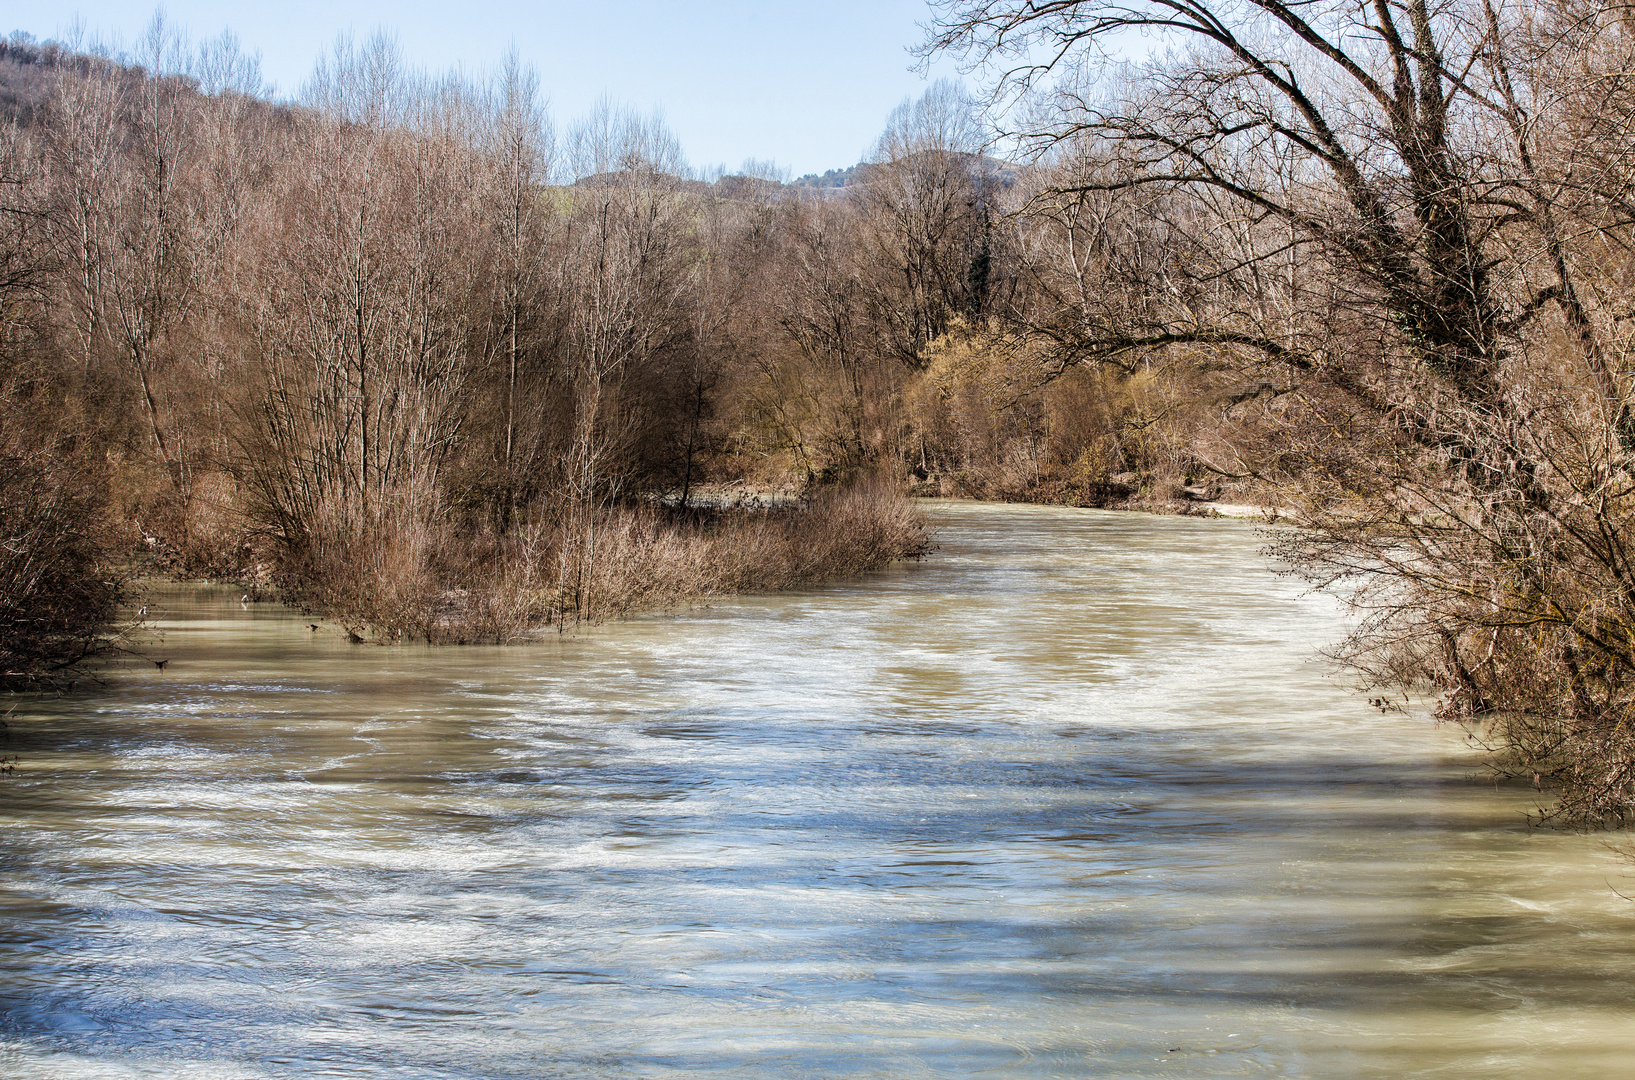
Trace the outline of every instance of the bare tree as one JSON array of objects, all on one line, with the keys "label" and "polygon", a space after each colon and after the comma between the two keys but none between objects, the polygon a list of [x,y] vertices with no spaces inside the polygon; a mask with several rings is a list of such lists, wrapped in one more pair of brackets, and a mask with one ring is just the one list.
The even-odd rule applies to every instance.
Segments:
[{"label": "bare tree", "polygon": [[290,164],[272,219],[264,222],[276,251],[261,282],[266,300],[252,308],[266,381],[244,465],[263,507],[291,545],[303,545],[334,529],[342,541],[438,515],[438,479],[460,437],[469,360],[471,261],[476,239],[480,169],[464,128],[458,99],[404,75],[392,42],[379,36],[360,48],[345,40],[318,70],[306,91],[314,110],[302,120],[308,156]]},{"label": "bare tree", "polygon": [[564,495],[572,544],[563,551],[562,590],[577,610],[590,602],[582,593],[590,578],[600,510],[621,493],[646,416],[641,391],[688,335],[682,300],[692,280],[681,249],[689,201],[682,184],[686,167],[675,138],[657,119],[647,119],[603,101],[569,133],[570,165],[576,176],[562,268],[566,322],[562,341],[563,359],[573,404],[573,431],[564,460]]},{"label": "bare tree", "polygon": [[945,80],[935,83],[917,100],[904,102],[894,110],[857,189],[871,261],[887,273],[876,298],[881,319],[890,329],[890,342],[904,364],[919,366],[925,346],[947,331],[951,318],[981,314],[991,255],[987,248],[998,185],[981,151],[983,142],[976,106],[959,85]]},{"label": "bare tree", "polygon": [[489,91],[481,146],[490,169],[484,215],[495,233],[496,251],[493,267],[500,303],[487,340],[487,353],[500,357],[504,372],[504,419],[501,464],[506,479],[502,513],[509,518],[528,485],[524,477],[536,470],[537,445],[531,447],[528,466],[519,467],[519,413],[528,387],[543,374],[540,311],[547,270],[547,232],[552,216],[541,190],[551,173],[554,137],[540,98],[537,72],[523,64],[514,47],[507,55],[496,86]]},{"label": "bare tree", "polygon": [[0,129],[0,686],[11,687],[61,679],[70,666],[105,649],[124,589],[124,578],[110,563],[106,503],[105,455],[88,423],[67,406],[79,372],[56,363],[47,314],[56,295],[51,283],[59,264],[48,192],[34,148],[14,124]]}]

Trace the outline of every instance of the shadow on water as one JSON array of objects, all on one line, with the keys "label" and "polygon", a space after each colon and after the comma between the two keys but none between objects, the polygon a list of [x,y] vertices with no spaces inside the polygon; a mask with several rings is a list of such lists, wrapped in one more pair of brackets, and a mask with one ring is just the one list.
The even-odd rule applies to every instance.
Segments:
[{"label": "shadow on water", "polygon": [[1595,839],[1526,829],[1530,793],[1489,784],[1457,734],[1410,715],[1378,716],[1309,656],[1343,631],[1333,605],[1270,573],[1245,525],[1033,508],[950,505],[935,558],[855,583],[635,621],[515,648],[361,648],[271,605],[242,606],[225,590],[170,588],[154,597],[168,668],[123,667],[98,694],[21,701],[8,734],[23,771],[0,780],[0,1074],[22,1078],[162,1075],[423,1077],[1438,1076],[1602,1075],[1635,1046],[1606,989],[1635,974],[1632,909],[1612,892],[1625,866]]}]

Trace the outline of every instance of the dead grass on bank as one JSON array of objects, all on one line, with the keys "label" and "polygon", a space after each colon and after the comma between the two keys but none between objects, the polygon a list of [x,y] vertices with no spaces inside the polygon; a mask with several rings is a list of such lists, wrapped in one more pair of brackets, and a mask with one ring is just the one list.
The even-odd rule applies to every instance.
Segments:
[{"label": "dead grass on bank", "polygon": [[417,639],[440,643],[509,642],[545,630],[663,610],[734,594],[777,591],[857,576],[928,550],[928,532],[924,518],[894,482],[876,477],[785,505],[677,509],[655,505],[617,506],[577,512],[571,507],[503,537],[489,533],[459,534],[422,519],[384,523],[364,536],[354,531],[317,531],[302,552],[286,561],[281,583],[289,600],[333,618],[356,639]]}]

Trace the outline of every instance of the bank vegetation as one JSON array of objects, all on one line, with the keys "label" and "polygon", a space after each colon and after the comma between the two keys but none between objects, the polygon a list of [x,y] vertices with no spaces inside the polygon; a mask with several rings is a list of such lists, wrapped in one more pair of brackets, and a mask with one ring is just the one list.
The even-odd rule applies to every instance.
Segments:
[{"label": "bank vegetation", "polygon": [[15,37],[0,46],[0,316],[0,658],[10,679],[49,676],[105,646],[126,576],[136,571],[233,580],[324,614],[358,639],[497,640],[738,591],[785,588],[858,573],[925,551],[926,528],[850,414],[865,366],[808,357],[787,300],[804,285],[780,254],[790,235],[807,229],[821,248],[830,222],[822,208],[778,199],[778,182],[756,175],[699,179],[662,123],[606,103],[559,134],[542,106],[537,77],[514,55],[480,81],[409,70],[388,37],[340,41],[289,103],[263,94],[256,62],[228,35],[195,47],[159,17],[131,53]]}]

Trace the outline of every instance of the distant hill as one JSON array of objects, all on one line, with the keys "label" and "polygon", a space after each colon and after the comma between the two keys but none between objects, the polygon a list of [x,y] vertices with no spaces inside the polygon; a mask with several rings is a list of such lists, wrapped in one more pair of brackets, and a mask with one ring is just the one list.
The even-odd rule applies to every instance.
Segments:
[{"label": "distant hill", "polygon": [[[823,196],[838,196],[847,189],[866,184],[874,164],[861,162],[843,169],[831,169],[819,174],[808,174],[786,183],[770,178],[732,174],[722,176],[712,183],[690,178],[670,177],[671,181],[681,188],[723,199],[761,201],[775,199],[783,192],[807,191]],[[980,173],[1003,189],[1010,189],[1024,167],[986,155],[969,155],[973,173]],[[590,186],[617,181],[617,174],[601,174],[581,178],[572,182],[572,186]]]},{"label": "distant hill", "polygon": [[0,39],[0,122],[14,121],[26,127],[37,119],[46,96],[47,72],[68,54],[55,44],[37,45],[29,35],[17,32],[8,39]]},{"label": "distant hill", "polygon": [[[807,174],[792,181],[788,187],[826,190],[838,190],[865,182],[871,165],[865,161],[843,169],[831,169],[819,174]],[[1007,189],[1014,184],[1023,166],[986,155],[972,155],[973,171],[981,171],[992,179],[997,180],[1001,188]]]},{"label": "distant hill", "polygon": [[863,167],[862,163],[843,169],[830,169],[821,174],[806,174],[789,183],[790,187],[821,188],[841,188],[856,182],[859,170]]}]

